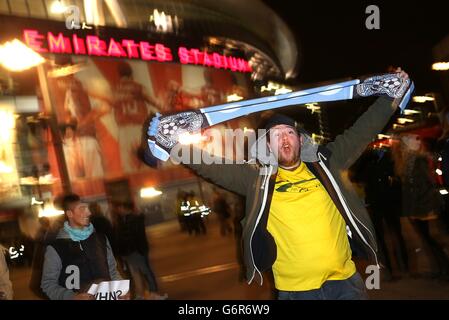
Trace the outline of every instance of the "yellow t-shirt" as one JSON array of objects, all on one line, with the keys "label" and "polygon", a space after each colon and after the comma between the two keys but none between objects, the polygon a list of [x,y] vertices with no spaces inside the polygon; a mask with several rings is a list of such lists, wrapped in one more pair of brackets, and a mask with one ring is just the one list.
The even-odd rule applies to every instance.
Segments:
[{"label": "yellow t-shirt", "polygon": [[356,272],[355,264],[351,259],[352,254],[347,235],[345,222],[329,195],[318,179],[309,171],[305,164],[301,164],[296,170],[290,171],[279,168],[278,172],[267,225],[267,229],[274,238],[277,246],[277,258],[273,266],[273,272],[277,289],[284,291],[304,291],[320,288],[326,280],[346,280]]}]

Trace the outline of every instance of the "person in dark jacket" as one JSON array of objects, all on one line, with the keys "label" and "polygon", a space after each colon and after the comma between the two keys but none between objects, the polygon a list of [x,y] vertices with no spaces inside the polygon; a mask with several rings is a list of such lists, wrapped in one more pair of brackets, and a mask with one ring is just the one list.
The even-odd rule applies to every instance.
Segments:
[{"label": "person in dark jacket", "polygon": [[[368,145],[382,130],[401,102],[403,95],[394,100],[381,96],[356,122],[353,126],[327,145],[319,146],[313,143],[311,137],[291,118],[278,114],[269,119],[265,125],[268,148],[273,158],[277,159],[278,168],[258,154],[254,157],[261,163],[261,167],[249,164],[229,164],[221,159],[222,163],[198,164],[190,158],[188,162],[176,160],[182,162],[202,176],[229,190],[246,197],[246,215],[243,221],[243,250],[248,282],[252,282],[258,274],[261,285],[263,280],[262,273],[272,268],[279,299],[367,299],[364,281],[357,272],[353,261],[348,236],[365,249],[365,253],[370,255],[378,267],[377,246],[374,228],[363,204],[348,181],[347,170],[357,159]],[[408,74],[397,69],[398,83],[407,84]],[[149,128],[150,136],[157,132],[158,122],[156,117]]]},{"label": "person in dark jacket", "polygon": [[212,209],[217,215],[219,220],[220,226],[220,232],[222,236],[224,236],[229,233],[230,235],[232,232],[232,227],[230,223],[231,214],[229,205],[224,196],[219,192],[217,188],[213,189]]},{"label": "person in dark jacket", "polygon": [[[121,280],[121,277],[116,268],[116,263],[108,239],[104,235],[96,233],[90,221],[90,212],[87,204],[81,201],[80,197],[75,194],[67,194],[62,199],[62,205],[67,219],[53,242],[47,246],[44,259],[41,287],[44,293],[52,300],[94,300],[94,296],[87,293],[92,284],[96,284],[102,281]],[[123,299],[129,299],[127,294]]]},{"label": "person in dark jacket", "polygon": [[147,255],[149,250],[145,229],[144,216],[135,212],[133,203],[129,202],[119,202],[115,204],[115,208],[117,215],[116,233],[117,245],[117,254],[122,258],[125,263],[127,268],[130,272],[135,291],[135,299],[144,299],[144,287],[141,278],[143,276],[148,286],[150,293],[150,298],[156,300],[162,300],[167,299],[167,295],[162,295],[158,293],[158,287],[156,278],[150,266]]},{"label": "person in dark jacket", "polygon": [[409,270],[407,250],[402,233],[401,223],[400,219],[402,210],[402,202],[401,185],[399,177],[395,175],[391,150],[387,149],[377,149],[370,152],[370,157],[364,167],[366,187],[365,188],[367,207],[373,221],[377,236],[386,266],[385,278],[388,280],[393,280],[393,271],[388,248],[385,240],[386,236],[384,229],[384,224],[391,236],[393,245],[392,249],[400,272],[407,274]]},{"label": "person in dark jacket", "polygon": [[437,189],[436,182],[429,164],[431,160],[430,156],[426,153],[424,144],[420,136],[415,134],[403,134],[398,137],[398,141],[395,147],[395,166],[396,174],[401,177],[402,183],[402,214],[409,218],[414,228],[437,263],[438,267],[437,277],[449,278],[449,259],[445,253],[443,247],[430,233],[430,222],[438,219],[443,203],[443,201]]},{"label": "person in dark jacket", "polygon": [[35,244],[34,248],[32,265],[32,269],[29,286],[30,290],[38,297],[42,299],[46,299],[47,297],[43,292],[41,287],[41,283],[42,277],[45,252],[48,245],[55,241],[58,232],[51,233],[52,226],[50,218],[44,216],[39,218],[39,222],[40,226],[35,237]]},{"label": "person in dark jacket", "polygon": [[107,237],[111,245],[113,252],[116,250],[115,239],[113,231],[113,227],[111,222],[104,214],[99,204],[95,202],[89,204],[89,211],[92,213],[90,218],[91,222],[94,227],[96,232],[103,234]]}]

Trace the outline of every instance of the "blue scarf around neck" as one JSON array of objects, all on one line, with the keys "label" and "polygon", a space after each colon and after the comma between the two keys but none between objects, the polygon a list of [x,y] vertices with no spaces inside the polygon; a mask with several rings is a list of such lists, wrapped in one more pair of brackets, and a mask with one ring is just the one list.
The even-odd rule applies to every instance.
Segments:
[{"label": "blue scarf around neck", "polygon": [[70,238],[74,241],[81,241],[86,239],[93,233],[94,229],[92,224],[91,222],[88,226],[81,229],[73,228],[69,225],[68,221],[64,221],[64,230],[69,234]]}]

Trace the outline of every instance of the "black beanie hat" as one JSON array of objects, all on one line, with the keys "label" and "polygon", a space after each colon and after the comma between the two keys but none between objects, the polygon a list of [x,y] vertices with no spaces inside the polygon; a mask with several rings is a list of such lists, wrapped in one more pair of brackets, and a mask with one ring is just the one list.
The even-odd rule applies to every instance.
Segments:
[{"label": "black beanie hat", "polygon": [[269,118],[266,122],[264,128],[264,129],[268,131],[268,130],[277,125],[286,125],[290,126],[294,128],[297,128],[297,124],[295,120],[285,115],[281,114],[275,114]]}]

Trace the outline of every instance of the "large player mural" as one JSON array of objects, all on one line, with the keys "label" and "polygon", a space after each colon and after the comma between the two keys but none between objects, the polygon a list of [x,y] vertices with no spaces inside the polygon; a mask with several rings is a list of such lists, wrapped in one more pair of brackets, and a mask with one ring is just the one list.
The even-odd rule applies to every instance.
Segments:
[{"label": "large player mural", "polygon": [[[239,88],[242,93],[248,88],[246,75],[222,70],[177,64],[148,63],[141,61],[79,57],[64,55],[56,55],[53,67],[47,72],[49,87],[63,142],[64,154],[73,188],[82,194],[103,194],[103,180],[133,175],[133,176],[147,174],[149,169],[139,158],[139,149],[141,145],[142,127],[145,120],[157,112],[168,113],[197,108],[226,102],[226,97]],[[171,165],[163,163],[164,168]]]}]

